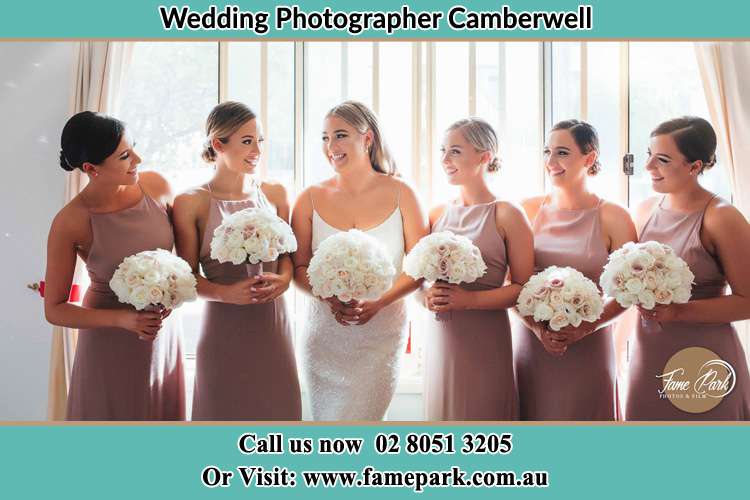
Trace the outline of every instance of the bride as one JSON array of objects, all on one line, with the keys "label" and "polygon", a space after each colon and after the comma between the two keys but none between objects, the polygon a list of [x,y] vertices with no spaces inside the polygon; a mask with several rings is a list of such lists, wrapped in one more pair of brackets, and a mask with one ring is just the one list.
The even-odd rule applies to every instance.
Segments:
[{"label": "bride", "polygon": [[377,117],[362,103],[347,101],[331,109],[326,116],[322,136],[322,150],[335,172],[334,176],[303,191],[297,199],[292,216],[292,226],[298,241],[298,249],[294,256],[294,280],[302,290],[311,293],[306,269],[314,252],[325,237],[351,229],[360,229],[384,244],[399,274],[392,286],[379,300],[343,303],[334,297],[327,300],[311,297],[300,352],[303,374],[306,380],[314,419],[330,421],[349,420],[382,420],[394,393],[398,377],[400,357],[405,347],[407,318],[403,297],[417,288],[419,284],[401,272],[403,256],[427,233],[427,222],[416,196],[408,185],[396,177],[396,166],[382,138]]}]

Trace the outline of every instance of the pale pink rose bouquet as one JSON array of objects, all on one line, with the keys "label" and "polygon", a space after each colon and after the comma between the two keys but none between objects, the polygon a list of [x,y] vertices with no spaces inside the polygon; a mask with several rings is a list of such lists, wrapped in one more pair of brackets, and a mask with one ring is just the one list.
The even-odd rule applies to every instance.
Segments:
[{"label": "pale pink rose bouquet", "polygon": [[607,295],[614,298],[623,308],[637,305],[650,310],[657,304],[686,303],[690,299],[694,275],[684,261],[676,255],[670,246],[653,241],[638,243],[630,242],[611,254],[600,278],[600,285]]},{"label": "pale pink rose bouquet", "polygon": [[263,262],[272,262],[278,259],[281,254],[296,252],[297,242],[289,224],[274,213],[262,208],[247,208],[234,213],[224,218],[221,224],[215,229],[210,246],[211,250],[210,257],[221,263],[230,262],[235,265],[246,264],[248,275],[253,276],[261,272]]},{"label": "pale pink rose bouquet", "polygon": [[[487,267],[477,246],[467,238],[449,231],[443,231],[430,234],[422,238],[409,253],[405,259],[404,268],[405,273],[415,279],[424,279],[429,282],[443,281],[453,284],[472,283],[485,274]],[[442,319],[439,312],[435,319]]]},{"label": "pale pink rose bouquet", "polygon": [[578,327],[584,321],[593,323],[599,319],[603,311],[603,301],[599,291],[595,284],[580,272],[570,267],[551,266],[532,276],[524,286],[519,296],[517,305],[519,313],[525,317],[533,317],[534,321],[546,323],[552,331],[557,331],[568,326]]}]

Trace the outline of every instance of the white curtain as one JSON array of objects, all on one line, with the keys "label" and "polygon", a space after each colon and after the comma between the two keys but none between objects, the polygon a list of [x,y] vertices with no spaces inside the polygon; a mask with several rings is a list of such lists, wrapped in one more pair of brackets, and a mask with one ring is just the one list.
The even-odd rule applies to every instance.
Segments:
[{"label": "white curtain", "polygon": [[[750,220],[750,85],[746,82],[750,72],[750,42],[712,42],[710,43],[696,43],[696,52],[700,71],[712,123],[717,133],[719,154],[721,161],[727,168],[731,184],[733,204]],[[750,361],[750,320],[735,324],[746,352]]]},{"label": "white curtain", "polygon": [[[79,42],[75,47],[77,54],[75,66],[72,73],[73,83],[70,104],[70,115],[83,111],[103,112],[116,114],[123,80],[132,55],[133,43],[127,42]],[[49,383],[48,416],[49,420],[64,420],[67,401],[67,393],[77,338],[77,330],[54,326],[53,331]],[[73,199],[86,185],[87,177],[79,170],[75,170],[67,175],[65,190],[65,204]],[[86,279],[83,263],[78,259],[73,282],[79,284]]]}]

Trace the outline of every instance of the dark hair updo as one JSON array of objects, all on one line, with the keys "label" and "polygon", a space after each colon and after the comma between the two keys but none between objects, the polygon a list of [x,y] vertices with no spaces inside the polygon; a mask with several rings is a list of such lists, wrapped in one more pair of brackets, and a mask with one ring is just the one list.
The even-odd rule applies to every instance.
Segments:
[{"label": "dark hair updo", "polygon": [[587,154],[593,151],[597,153],[597,158],[592,165],[588,167],[587,174],[591,176],[596,175],[601,169],[601,165],[598,158],[600,152],[598,135],[595,128],[590,123],[575,119],[572,119],[559,122],[552,127],[551,131],[564,130],[568,130],[571,134],[582,153]]},{"label": "dark hair updo", "polygon": [[69,119],[63,129],[61,137],[60,166],[67,171],[72,171],[77,168],[82,170],[83,163],[100,164],[115,151],[121,140],[126,126],[122,121],[104,114],[85,111],[76,114]]},{"label": "dark hair updo", "polygon": [[715,152],[717,144],[717,138],[714,130],[709,122],[703,118],[692,116],[684,116],[663,122],[655,128],[649,136],[653,137],[670,133],[680,153],[691,163],[698,161],[702,162],[700,173],[714,166],[716,162]]}]

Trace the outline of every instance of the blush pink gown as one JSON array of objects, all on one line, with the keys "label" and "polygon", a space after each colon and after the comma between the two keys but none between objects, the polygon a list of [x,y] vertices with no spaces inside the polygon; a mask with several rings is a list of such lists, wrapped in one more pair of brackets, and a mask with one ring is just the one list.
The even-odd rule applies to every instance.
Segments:
[{"label": "blush pink gown", "polygon": [[[692,323],[682,322],[658,323],[639,316],[635,333],[630,339],[628,384],[624,417],[629,420],[750,420],[750,380],[745,354],[736,332],[731,323]],[[736,374],[736,384],[733,390],[714,408],[704,413],[688,413],[677,408],[667,399],[660,398],[657,391],[662,388],[662,379],[656,377],[662,373],[667,362],[676,352],[688,347],[703,347],[712,351],[731,364]],[[727,282],[719,262],[705,250],[699,237],[706,208],[689,214],[662,208],[662,198],[642,230],[640,241],[657,241],[671,246],[677,255],[686,262],[695,276],[691,300],[703,299],[725,295]]]},{"label": "blush pink gown", "polygon": [[[611,327],[602,328],[571,345],[561,357],[548,353],[534,334],[520,323],[514,339],[516,346],[514,355],[517,375],[522,420],[553,420],[576,421],[613,420],[618,416],[616,392],[616,368]],[[603,239],[599,210],[601,203],[595,208],[580,210],[564,210],[553,207],[544,202],[534,222],[535,267],[537,273],[552,265],[573,267],[598,284],[600,274],[608,258],[608,250]]]},{"label": "blush pink gown", "polygon": [[[181,337],[174,314],[165,320],[154,342],[143,341],[133,332],[114,327],[80,329],[68,397],[66,420],[185,420],[185,395]],[[90,214],[93,242],[85,263],[92,282],[83,299],[84,307],[98,309],[127,309],[133,306],[121,303],[109,287],[109,281],[124,258],[142,251],[160,248],[172,251],[174,241],[172,225],[165,209],[144,193],[138,205],[112,213]]]},{"label": "blush pink gown", "polygon": [[[292,332],[284,295],[266,304],[237,305],[213,301],[206,302],[201,332],[197,348],[192,420],[301,420],[301,398],[292,338]],[[216,284],[231,284],[248,277],[245,265],[222,264],[210,257],[210,244],[215,228],[219,226],[225,216],[246,208],[261,207],[276,213],[276,209],[266,198],[258,187],[253,198],[237,201],[220,200],[211,196],[209,212],[200,248],[200,261],[205,277]],[[264,272],[277,272],[277,262],[263,264]]]},{"label": "blush pink gown", "polygon": [[[518,418],[518,395],[514,376],[511,331],[507,310],[466,310],[447,312],[439,322],[431,313],[425,341],[425,403],[427,420],[513,420]],[[485,274],[473,283],[461,285],[468,290],[487,290],[503,286],[507,271],[505,242],[497,230],[495,218],[495,202],[468,206],[449,205],[433,227],[433,232],[448,231],[468,237],[479,249],[488,268]]]}]

